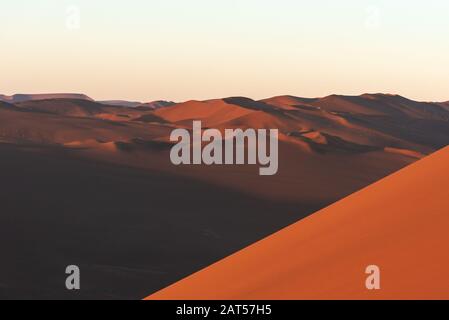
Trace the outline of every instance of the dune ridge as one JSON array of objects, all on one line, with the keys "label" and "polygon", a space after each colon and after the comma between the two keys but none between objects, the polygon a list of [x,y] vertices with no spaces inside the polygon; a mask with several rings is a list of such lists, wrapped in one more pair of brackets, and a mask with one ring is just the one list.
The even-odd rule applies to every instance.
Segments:
[{"label": "dune ridge", "polygon": [[[449,299],[449,280],[447,273],[449,262],[448,244],[449,208],[449,151],[448,147],[364,189],[257,243],[153,295],[147,299],[222,299],[383,299]],[[365,268],[371,265],[378,265],[381,271],[381,290],[370,291],[365,286]]]}]

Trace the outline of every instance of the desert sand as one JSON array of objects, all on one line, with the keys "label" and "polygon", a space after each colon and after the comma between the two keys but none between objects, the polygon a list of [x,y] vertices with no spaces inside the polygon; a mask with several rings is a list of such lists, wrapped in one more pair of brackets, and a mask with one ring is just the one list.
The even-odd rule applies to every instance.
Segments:
[{"label": "desert sand", "polygon": [[[449,144],[449,112],[444,104],[416,102],[402,97],[388,95],[336,96],[312,99],[286,96],[259,101],[238,97],[180,103],[143,104],[136,107],[109,105],[71,94],[65,98],[55,94],[48,96],[20,95],[26,100],[0,103],[0,178],[4,187],[0,195],[0,249],[3,253],[0,269],[0,296],[28,298],[95,298],[140,299],[185,277],[411,164],[429,154]],[[168,139],[175,128],[191,128],[193,120],[202,120],[205,125],[219,129],[248,128],[279,129],[279,171],[275,176],[260,177],[257,166],[174,166],[168,158],[172,144]],[[62,287],[58,271],[73,263],[79,263],[85,275],[83,291],[74,297]]]},{"label": "desert sand", "polygon": [[[287,228],[149,297],[149,299],[353,299],[449,299],[449,253],[447,249],[449,242],[449,189],[447,185],[449,178],[449,147],[438,152],[334,204]],[[381,270],[381,290],[369,291],[365,286],[365,268],[376,264]]]}]

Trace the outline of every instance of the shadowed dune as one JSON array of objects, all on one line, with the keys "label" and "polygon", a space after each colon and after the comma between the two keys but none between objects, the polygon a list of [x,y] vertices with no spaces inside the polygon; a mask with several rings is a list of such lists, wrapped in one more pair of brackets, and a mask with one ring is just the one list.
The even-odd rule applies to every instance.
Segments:
[{"label": "shadowed dune", "polygon": [[274,105],[279,108],[283,108],[285,113],[293,117],[303,124],[304,129],[318,130],[356,143],[379,146],[417,150],[426,153],[446,146],[449,133],[449,112],[439,103],[416,102],[397,95],[377,94],[365,94],[360,96],[342,96],[334,95],[322,98],[310,99],[299,98],[290,96],[282,96],[264,100],[266,103]]},{"label": "shadowed dune", "polygon": [[0,108],[0,139],[13,143],[36,143],[46,145],[60,145],[76,141],[82,141],[91,139],[109,142],[129,140],[137,137],[150,140],[162,136],[169,135],[171,128],[155,124],[141,124],[136,122],[122,121],[114,121],[89,117],[72,117],[40,112],[33,112],[28,109],[15,107],[11,109],[7,108]]},{"label": "shadowed dune", "polygon": [[[150,299],[296,299],[449,299],[449,279],[446,274],[449,267],[449,236],[447,230],[449,223],[449,190],[447,184],[449,180],[449,147],[433,155],[339,202],[187,278],[151,296]],[[381,290],[371,291],[365,288],[366,268],[371,265],[377,265],[381,271]]]},{"label": "shadowed dune", "polygon": [[[115,165],[79,157],[76,150],[28,145],[18,146],[0,143],[0,178],[2,182],[0,224],[0,249],[2,253],[0,268],[0,297],[4,298],[131,299],[139,299],[150,290],[156,291],[221,258],[291,223],[324,204],[317,202],[303,203],[300,211],[292,211],[297,205],[248,196],[233,190],[166,173]],[[82,291],[70,292],[64,288],[65,266],[77,264],[82,269]],[[140,141],[135,141],[144,148],[154,148]]]},{"label": "shadowed dune", "polygon": [[143,115],[132,120],[135,121],[148,123],[152,122],[161,123],[169,123],[169,122],[158,116],[153,114],[147,114]]},{"label": "shadowed dune", "polygon": [[6,102],[0,101],[0,108],[7,109],[12,109],[16,107],[12,104]]},{"label": "shadowed dune", "polygon": [[351,96],[333,95],[322,98],[311,99],[288,96],[281,96],[263,100],[266,103],[275,105],[281,108],[289,107],[291,109],[298,107],[305,106],[313,107],[331,112],[347,113],[356,114],[378,116],[382,115],[395,116],[405,116],[419,118],[427,118],[448,120],[448,114],[441,105],[437,103],[417,102],[398,95],[382,94],[365,94],[358,96]]},{"label": "shadowed dune", "polygon": [[439,105],[443,107],[445,110],[449,111],[449,101],[447,102],[439,103]]},{"label": "shadowed dune", "polygon": [[97,118],[119,122],[124,121],[130,121],[148,114],[148,111],[154,110],[139,110],[141,109],[117,105],[106,105],[106,104],[93,101],[77,99],[51,99],[49,100],[33,100],[15,103],[15,106],[24,110],[39,113],[46,113],[68,117],[89,118]]}]

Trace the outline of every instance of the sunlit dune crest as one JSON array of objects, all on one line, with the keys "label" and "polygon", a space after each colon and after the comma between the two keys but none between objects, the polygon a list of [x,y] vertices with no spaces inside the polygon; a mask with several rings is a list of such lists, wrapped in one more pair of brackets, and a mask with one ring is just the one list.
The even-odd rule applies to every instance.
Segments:
[{"label": "sunlit dune crest", "polygon": [[424,157],[424,155],[418,152],[412,150],[400,149],[388,147],[384,149],[387,152],[399,154],[410,157],[419,159]]},{"label": "sunlit dune crest", "polygon": [[[446,274],[449,267],[449,254],[447,250],[449,218],[449,191],[446,184],[449,179],[449,147],[438,152],[386,178],[235,254],[149,297],[149,299],[356,299],[449,299],[449,279]],[[368,290],[365,285],[367,266],[377,265],[381,270],[380,290]]]}]

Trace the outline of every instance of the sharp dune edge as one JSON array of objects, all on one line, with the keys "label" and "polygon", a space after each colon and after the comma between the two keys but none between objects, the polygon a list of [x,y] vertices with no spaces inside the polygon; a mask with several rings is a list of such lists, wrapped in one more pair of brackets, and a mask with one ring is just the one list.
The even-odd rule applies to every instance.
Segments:
[{"label": "sharp dune edge", "polygon": [[[442,150],[386,178],[239,252],[147,298],[152,299],[282,299],[449,299],[449,253],[447,249],[449,242],[449,146]],[[366,267],[374,264],[381,268],[381,290],[371,292],[365,288]]]}]

